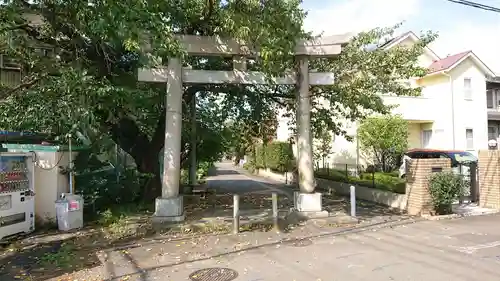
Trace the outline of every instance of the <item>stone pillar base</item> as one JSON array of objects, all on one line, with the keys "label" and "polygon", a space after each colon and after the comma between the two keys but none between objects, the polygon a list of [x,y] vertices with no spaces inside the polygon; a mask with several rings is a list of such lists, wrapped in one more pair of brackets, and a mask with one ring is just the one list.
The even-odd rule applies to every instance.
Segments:
[{"label": "stone pillar base", "polygon": [[310,193],[294,192],[294,204],[295,210],[299,211],[300,212],[318,212],[322,211],[322,194],[320,193]]},{"label": "stone pillar base", "polygon": [[155,204],[155,212],[152,219],[153,224],[161,224],[175,222],[179,222],[184,221],[185,217],[183,210],[183,197],[181,196],[170,198],[162,198],[160,197],[156,199]]},{"label": "stone pillar base", "polygon": [[324,218],[329,216],[328,211],[322,209],[322,193],[308,193],[294,192],[294,213],[300,217],[302,217],[305,219],[320,218]]}]

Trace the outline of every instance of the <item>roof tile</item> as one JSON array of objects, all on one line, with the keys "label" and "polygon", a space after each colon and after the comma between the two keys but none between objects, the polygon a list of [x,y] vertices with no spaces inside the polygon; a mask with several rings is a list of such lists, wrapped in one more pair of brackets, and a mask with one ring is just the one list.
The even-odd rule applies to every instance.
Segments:
[{"label": "roof tile", "polygon": [[471,53],[471,51],[468,51],[464,52],[449,56],[440,60],[435,61],[428,67],[429,73],[432,73],[442,71],[448,69],[459,61],[470,53]]}]

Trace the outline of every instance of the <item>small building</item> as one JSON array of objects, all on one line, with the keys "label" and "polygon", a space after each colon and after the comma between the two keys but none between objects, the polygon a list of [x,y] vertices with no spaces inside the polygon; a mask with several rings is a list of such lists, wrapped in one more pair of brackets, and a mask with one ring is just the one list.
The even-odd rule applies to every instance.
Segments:
[{"label": "small building", "polygon": [[[38,221],[45,223],[55,222],[56,217],[55,206],[55,201],[59,198],[60,194],[69,192],[69,176],[66,172],[69,167],[69,147],[65,145],[52,144],[46,141],[46,136],[31,133],[19,132],[12,132],[0,131],[0,135],[1,151],[7,152],[28,153],[32,153],[33,159],[35,163],[34,174],[35,210],[35,215]],[[73,160],[77,153],[82,147],[74,147]]]}]

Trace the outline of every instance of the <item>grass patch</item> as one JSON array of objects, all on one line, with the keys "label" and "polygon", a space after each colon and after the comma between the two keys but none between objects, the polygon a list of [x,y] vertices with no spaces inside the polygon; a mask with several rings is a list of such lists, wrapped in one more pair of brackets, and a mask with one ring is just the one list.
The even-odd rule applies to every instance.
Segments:
[{"label": "grass patch", "polygon": [[60,268],[68,268],[72,266],[75,256],[76,250],[74,245],[69,243],[62,243],[59,249],[48,252],[43,254],[40,258],[40,264],[45,267],[54,266]]}]

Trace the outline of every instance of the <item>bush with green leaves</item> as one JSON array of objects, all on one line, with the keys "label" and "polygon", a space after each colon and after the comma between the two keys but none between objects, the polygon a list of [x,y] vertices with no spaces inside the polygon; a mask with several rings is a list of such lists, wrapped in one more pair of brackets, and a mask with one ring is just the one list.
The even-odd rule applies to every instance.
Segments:
[{"label": "bush with green leaves", "polygon": [[255,168],[259,169],[268,167],[266,165],[266,150],[264,145],[260,144],[255,147]]},{"label": "bush with green leaves", "polygon": [[243,168],[247,170],[252,173],[255,172],[256,169],[255,164],[255,159],[254,161],[251,157],[248,161],[243,164]]},{"label": "bush with green leaves", "polygon": [[349,183],[356,184],[362,186],[391,192],[401,194],[405,194],[406,190],[406,181],[391,173],[375,172],[366,172],[359,175],[359,177],[353,175],[349,175],[345,170],[321,168],[315,172],[317,177],[339,182]]},{"label": "bush with green leaves", "polygon": [[452,205],[454,201],[464,195],[465,182],[462,176],[456,174],[452,172],[440,172],[438,173],[433,173],[429,178],[429,182],[428,187],[432,200],[432,204],[435,212],[440,215],[444,214],[448,214],[452,213]]},{"label": "bush with green leaves", "polygon": [[284,142],[272,142],[266,145],[265,154],[266,167],[272,170],[284,173],[290,170],[294,163],[294,157],[292,148],[290,143]]},{"label": "bush with green leaves", "polygon": [[204,177],[208,176],[209,171],[214,165],[214,163],[209,161],[205,161],[198,164],[197,176],[198,180],[202,179]]},{"label": "bush with green leaves", "polygon": [[127,169],[117,174],[117,171],[111,167],[99,170],[87,171],[83,173],[77,173],[75,177],[75,189],[77,193],[82,195],[85,203],[84,210],[86,217],[91,219],[100,212],[104,211],[113,206],[134,203],[141,201],[143,189],[149,179],[151,180],[152,175],[142,174],[138,172],[135,168]]}]

